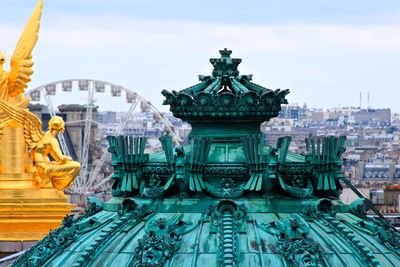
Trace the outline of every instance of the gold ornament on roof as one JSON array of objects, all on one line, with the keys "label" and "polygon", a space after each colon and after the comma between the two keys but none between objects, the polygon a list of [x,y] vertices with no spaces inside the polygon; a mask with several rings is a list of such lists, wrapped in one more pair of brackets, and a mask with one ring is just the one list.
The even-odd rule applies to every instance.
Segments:
[{"label": "gold ornament on roof", "polygon": [[9,59],[0,51],[0,193],[1,213],[7,215],[1,219],[0,228],[0,243],[4,241],[22,243],[28,240],[38,240],[59,226],[65,216],[72,211],[75,206],[69,203],[67,197],[61,190],[70,185],[80,169],[80,164],[69,157],[63,155],[56,137],[58,133],[64,131],[64,123],[61,117],[53,117],[50,121],[48,131],[42,132],[42,121],[28,110],[30,99],[24,96],[25,90],[30,82],[33,71],[32,51],[37,41],[43,4],[43,0],[39,0],[21,36],[11,57],[9,71],[3,68]]},{"label": "gold ornament on roof", "polygon": [[[42,122],[32,113],[25,109],[11,106],[1,100],[0,101],[0,109],[11,119],[23,127],[25,140],[30,149],[30,157],[33,163],[34,171],[39,175],[39,184],[45,184],[51,182],[55,189],[62,190],[69,186],[80,171],[80,163],[73,161],[71,157],[63,155],[58,142],[57,137],[58,133],[63,133],[65,129],[65,124],[63,119],[58,116],[53,116],[49,122],[49,130],[45,132],[42,131]],[[49,154],[54,160],[53,162],[49,158]]]},{"label": "gold ornament on roof", "polygon": [[[72,161],[71,157],[63,155],[57,139],[57,134],[64,132],[64,122],[61,117],[55,116],[49,121],[49,129],[46,133],[42,131],[42,123],[39,118],[27,109],[29,103],[29,99],[24,97],[24,91],[30,81],[33,70],[32,51],[38,39],[38,35],[43,4],[43,0],[39,1],[19,40],[11,59],[10,68],[9,72],[5,71],[3,67],[6,61],[4,53],[0,52],[0,140],[4,146],[0,147],[0,174],[12,175],[11,174],[33,173],[37,184],[42,185],[47,184],[51,182],[54,188],[62,190],[70,185],[79,172],[80,166],[79,162]],[[49,154],[54,161],[50,160]]]}]

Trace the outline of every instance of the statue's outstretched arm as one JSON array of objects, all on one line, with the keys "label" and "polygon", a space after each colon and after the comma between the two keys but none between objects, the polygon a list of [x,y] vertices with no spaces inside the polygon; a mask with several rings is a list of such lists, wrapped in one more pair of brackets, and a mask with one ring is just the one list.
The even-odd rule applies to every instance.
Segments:
[{"label": "statue's outstretched arm", "polygon": [[51,143],[50,156],[51,154],[52,158],[58,162],[61,162],[66,160],[70,158],[68,157],[63,155],[62,151],[61,150],[58,142],[57,139],[54,138],[50,143]]}]

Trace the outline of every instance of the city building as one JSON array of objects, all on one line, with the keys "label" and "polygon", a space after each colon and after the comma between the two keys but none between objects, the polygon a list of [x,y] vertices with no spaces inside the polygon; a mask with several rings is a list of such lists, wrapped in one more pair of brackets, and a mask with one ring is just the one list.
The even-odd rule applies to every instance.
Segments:
[{"label": "city building", "polygon": [[296,103],[294,104],[282,105],[282,108],[280,112],[279,113],[279,118],[285,119],[302,120],[306,119],[307,118],[308,108],[307,110],[307,105],[305,104],[301,107]]},{"label": "city building", "polygon": [[354,121],[359,124],[366,125],[385,126],[389,126],[391,123],[391,110],[389,109],[364,109],[357,112],[352,113],[353,118],[354,116]]}]

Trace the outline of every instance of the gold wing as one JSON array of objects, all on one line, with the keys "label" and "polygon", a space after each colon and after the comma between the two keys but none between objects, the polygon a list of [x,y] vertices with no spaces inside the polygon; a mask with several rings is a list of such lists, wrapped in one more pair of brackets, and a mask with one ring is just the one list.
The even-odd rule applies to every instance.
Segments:
[{"label": "gold wing", "polygon": [[[3,112],[2,114],[0,111],[0,129],[5,126],[8,122],[12,120],[7,114]],[[27,99],[16,104],[17,107],[22,108],[26,108],[29,104],[29,100]]]},{"label": "gold wing", "polygon": [[35,115],[26,109],[21,108],[12,106],[1,100],[0,101],[0,108],[4,113],[0,114],[0,120],[5,118],[7,120],[14,120],[19,124],[24,127],[24,134],[25,140],[30,147],[32,148],[36,147],[37,142],[43,138],[44,134],[42,130],[42,124],[39,118]]},{"label": "gold wing", "polygon": [[39,1],[23,32],[14,51],[11,61],[10,72],[8,76],[8,96],[15,96],[24,93],[24,89],[27,87],[27,83],[31,80],[30,77],[33,72],[32,68],[33,64],[32,57],[32,51],[38,39],[38,34],[39,30],[43,4],[43,0],[39,0]]}]

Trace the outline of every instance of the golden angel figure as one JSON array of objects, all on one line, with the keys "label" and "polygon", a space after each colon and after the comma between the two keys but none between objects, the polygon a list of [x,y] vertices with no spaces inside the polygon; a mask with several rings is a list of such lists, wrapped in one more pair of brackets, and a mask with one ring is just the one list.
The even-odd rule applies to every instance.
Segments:
[{"label": "golden angel figure", "polygon": [[[43,0],[37,0],[38,2],[15,48],[10,61],[10,67],[6,72],[3,67],[7,62],[4,54],[0,52],[0,203],[4,204],[1,208],[7,215],[0,225],[0,237],[6,237],[16,241],[33,240],[45,235],[52,229],[57,228],[61,219],[75,207],[67,202],[67,198],[62,192],[58,192],[71,184],[80,170],[80,164],[69,157],[63,155],[56,137],[58,133],[64,131],[64,123],[61,117],[54,117],[50,120],[48,132],[42,132],[42,123],[35,115],[28,110],[30,99],[24,96],[24,92],[30,82],[33,71],[32,51],[38,39]],[[1,36],[0,41],[4,40],[8,36]],[[55,210],[53,203],[58,203]],[[51,213],[51,221],[47,218]]]},{"label": "golden angel figure", "polygon": [[[39,176],[42,183],[51,182],[55,189],[62,190],[69,186],[80,171],[80,163],[73,161],[71,157],[63,155],[57,139],[57,134],[65,130],[65,125],[63,119],[58,116],[53,116],[49,122],[49,129],[46,133],[42,131],[42,123],[34,114],[24,108],[12,107],[0,99],[0,108],[8,118],[16,122],[23,127],[25,140],[30,148],[30,155],[37,173]],[[49,154],[54,160],[53,162],[48,158]]]},{"label": "golden angel figure", "polygon": [[24,89],[27,87],[27,83],[31,80],[30,77],[33,72],[32,68],[33,64],[32,57],[32,51],[38,39],[38,35],[43,4],[43,0],[39,0],[39,1],[19,40],[11,58],[10,68],[10,72],[6,72],[3,67],[6,61],[5,55],[0,50],[0,100],[20,106],[28,107],[29,100],[23,98]]},{"label": "golden angel figure", "polygon": [[[30,150],[29,154],[33,162],[34,170],[41,183],[46,183],[51,182],[56,189],[61,190],[70,185],[79,172],[80,168],[80,164],[74,161],[69,157],[63,155],[56,137],[58,133],[64,131],[64,122],[61,117],[56,116],[51,119],[49,123],[49,129],[45,134],[42,130],[42,123],[35,115],[27,110],[29,104],[29,100],[23,96],[24,91],[31,79],[33,62],[32,59],[32,51],[38,39],[38,35],[43,4],[43,0],[39,0],[37,5],[24,30],[19,40],[11,58],[10,71],[6,72],[3,67],[6,61],[5,55],[0,52],[0,133],[1,131],[0,140],[7,144],[7,146],[0,147],[0,156],[3,160],[3,164],[0,168],[0,172],[8,174],[20,173],[24,171],[28,156],[26,153],[26,144]],[[49,160],[50,154],[54,161]]]},{"label": "golden angel figure", "polygon": [[[23,96],[24,90],[27,86],[33,72],[32,68],[33,64],[32,57],[32,51],[38,39],[38,35],[43,4],[43,0],[38,0],[38,3],[33,12],[16,46],[10,62],[10,70],[8,73],[3,67],[6,62],[6,56],[0,51],[0,99],[12,107],[27,108],[29,104],[29,99]],[[16,174],[22,175],[26,172],[28,156],[26,154],[26,143],[23,134],[23,128],[16,123],[0,110],[0,142],[3,146],[0,146],[0,174],[9,176],[10,177]]]}]

